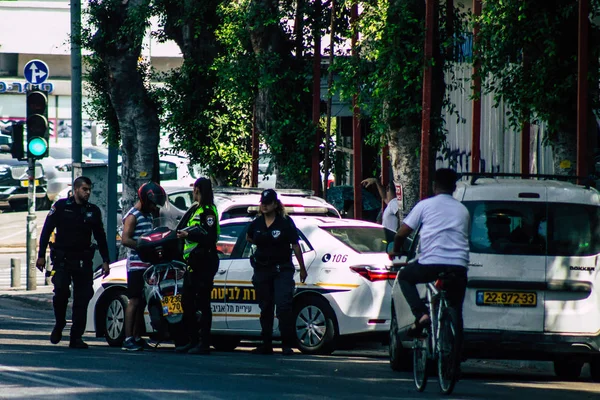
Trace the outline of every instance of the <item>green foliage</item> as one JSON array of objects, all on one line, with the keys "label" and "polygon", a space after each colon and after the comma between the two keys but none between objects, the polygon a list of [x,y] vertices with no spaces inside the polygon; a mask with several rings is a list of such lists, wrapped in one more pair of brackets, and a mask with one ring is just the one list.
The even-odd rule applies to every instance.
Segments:
[{"label": "green foliage", "polygon": [[[475,21],[480,24],[480,44],[476,49],[480,51],[481,73],[486,91],[495,93],[496,105],[503,99],[511,109],[509,117],[511,126],[518,129],[523,121],[546,121],[550,132],[573,131],[576,125],[577,89],[578,2],[561,0],[494,0],[484,2],[481,18]],[[591,24],[589,32],[589,72],[587,78],[591,109],[597,112],[599,108],[598,83],[600,77],[598,63],[600,56],[600,30],[597,25]],[[591,0],[592,15],[598,14],[600,6],[599,0]]]},{"label": "green foliage", "polygon": [[[424,30],[425,6],[423,1],[384,0],[384,1],[362,3],[364,7],[356,28],[361,32],[361,38],[357,45],[357,56],[336,59],[335,66],[341,78],[336,87],[340,91],[343,98],[348,99],[357,94],[361,112],[370,116],[372,123],[372,132],[368,140],[372,144],[379,146],[385,145],[388,134],[404,127],[407,132],[419,132],[421,128],[422,92],[424,57]],[[446,26],[445,8],[440,8],[439,12],[434,59],[428,61],[434,66],[434,94],[432,116],[433,148],[441,148],[444,136],[444,123],[441,116],[442,106],[452,113],[456,112],[445,93],[444,71],[449,71],[452,66],[451,62],[460,57],[460,45],[464,40],[464,33],[466,29],[466,20],[457,7],[453,10],[455,23],[451,26]],[[353,31],[349,30],[345,36],[350,37]]]},{"label": "green foliage", "polygon": [[[116,112],[110,97],[110,72],[105,56],[115,56],[121,53],[125,52],[137,58],[140,54],[145,31],[148,25],[148,20],[150,13],[150,7],[140,7],[133,9],[129,14],[122,11],[127,7],[120,0],[90,0],[82,18],[86,23],[82,25],[81,36],[72,38],[80,44],[82,48],[90,50],[90,54],[84,57],[83,61],[87,68],[84,68],[83,80],[88,89],[89,99],[85,109],[93,119],[104,124],[103,135],[108,143],[119,145],[121,134]],[[148,63],[138,62],[137,67],[138,72],[144,81],[148,81],[150,70]],[[156,99],[151,95],[151,99]]]}]

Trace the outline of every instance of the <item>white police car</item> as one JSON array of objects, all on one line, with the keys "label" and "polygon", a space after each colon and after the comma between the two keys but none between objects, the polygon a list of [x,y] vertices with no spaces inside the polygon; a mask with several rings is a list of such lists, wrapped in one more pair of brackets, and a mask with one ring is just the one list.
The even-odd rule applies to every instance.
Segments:
[{"label": "white police car", "polygon": [[[390,302],[391,286],[396,274],[390,271],[391,264],[386,253],[387,242],[393,234],[379,225],[368,222],[327,217],[305,217],[293,216],[294,221],[300,233],[300,243],[308,273],[308,280],[303,284],[299,283],[298,270],[296,275],[297,287],[293,304],[299,348],[305,353],[324,354],[333,352],[341,336],[370,335],[379,340],[387,337],[390,325]],[[221,259],[212,294],[213,322],[213,346],[218,349],[234,349],[242,338],[258,338],[260,334],[259,309],[251,279],[253,271],[249,261],[253,246],[245,241],[245,233],[251,219],[246,217],[222,221],[219,247]],[[104,336],[110,345],[119,346],[124,338],[123,319],[127,302],[125,260],[111,264],[111,274],[106,278],[97,277],[94,282],[94,295],[88,309],[88,331],[93,331],[100,337]],[[146,322],[147,332],[152,332],[148,317]],[[275,325],[275,335],[280,334]]]},{"label": "white police car", "polygon": [[[572,379],[579,377],[583,364],[590,361],[593,380],[600,381],[600,194],[597,190],[560,181],[526,179],[501,179],[480,178],[465,182],[460,182],[454,196],[465,204],[471,214],[469,280],[464,304],[465,352],[466,357],[529,359],[553,361],[556,374],[561,378]],[[404,334],[414,319],[396,282],[392,296],[392,327],[390,333],[390,360],[393,368],[398,370],[410,362],[407,352],[412,343]]]}]

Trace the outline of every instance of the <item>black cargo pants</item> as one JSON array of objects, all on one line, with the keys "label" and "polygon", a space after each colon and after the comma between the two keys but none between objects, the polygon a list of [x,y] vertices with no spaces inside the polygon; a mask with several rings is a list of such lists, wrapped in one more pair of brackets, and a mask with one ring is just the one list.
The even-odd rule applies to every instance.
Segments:
[{"label": "black cargo pants", "polygon": [[93,277],[92,258],[88,255],[77,255],[66,253],[56,250],[52,256],[53,268],[54,273],[52,279],[54,287],[53,305],[56,325],[63,328],[66,324],[66,315],[69,298],[71,294],[70,289],[72,283],[73,291],[72,322],[70,337],[74,339],[80,338],[84,335],[87,318],[87,310],[89,302],[93,295]]},{"label": "black cargo pants", "polygon": [[277,311],[277,317],[279,321],[279,329],[281,336],[283,346],[290,347],[295,347],[296,332],[293,319],[293,311],[292,306],[295,287],[294,276],[295,271],[293,264],[284,264],[276,266],[255,267],[252,281],[255,289],[261,312],[260,317],[262,341],[269,346],[272,342],[272,337],[275,312],[275,306]]},{"label": "black cargo pants", "polygon": [[[212,314],[211,295],[214,284],[214,278],[218,269],[219,261],[216,252],[211,251],[208,251],[197,254],[192,254],[188,263],[189,268],[185,275],[184,286],[182,297],[182,306],[184,311],[183,322],[186,335],[191,342],[195,344],[201,341],[203,345],[210,346],[210,337],[212,325]],[[197,310],[201,313],[200,320],[197,319]]]}]

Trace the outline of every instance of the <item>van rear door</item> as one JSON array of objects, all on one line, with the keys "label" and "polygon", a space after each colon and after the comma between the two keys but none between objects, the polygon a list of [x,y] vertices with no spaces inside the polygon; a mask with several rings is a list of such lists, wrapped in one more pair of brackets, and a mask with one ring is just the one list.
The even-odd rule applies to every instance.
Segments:
[{"label": "van rear door", "polygon": [[542,186],[532,186],[514,187],[481,185],[467,189],[462,200],[469,210],[471,217],[469,280],[464,306],[465,331],[485,331],[542,332],[544,327],[544,290],[546,282],[546,239],[540,233],[540,227],[547,219],[546,188]]},{"label": "van rear door", "polygon": [[[590,198],[584,204],[559,202],[565,200],[564,192],[560,194],[560,189],[549,188],[549,200],[548,241],[547,288],[545,306],[545,320],[544,331],[549,333],[596,334],[600,331],[600,296],[598,289],[600,282],[598,267],[600,248],[600,208],[597,200]],[[598,195],[591,193],[591,197]]]}]

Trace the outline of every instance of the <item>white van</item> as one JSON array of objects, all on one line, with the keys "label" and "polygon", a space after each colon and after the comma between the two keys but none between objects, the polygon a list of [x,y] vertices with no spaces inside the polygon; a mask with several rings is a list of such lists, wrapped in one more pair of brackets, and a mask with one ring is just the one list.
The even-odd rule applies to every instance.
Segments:
[{"label": "white van", "polygon": [[[463,308],[465,328],[465,357],[540,360],[553,361],[557,376],[568,379],[577,379],[585,362],[590,362],[593,379],[600,382],[600,227],[600,194],[597,190],[564,182],[547,180],[478,178],[467,182],[459,182],[454,196],[465,204],[471,214],[469,281]],[[404,340],[404,348],[410,348],[411,342],[402,334],[414,320],[399,288],[394,284],[392,310],[397,320],[391,336],[394,347]],[[395,347],[397,357],[401,349]]]}]

